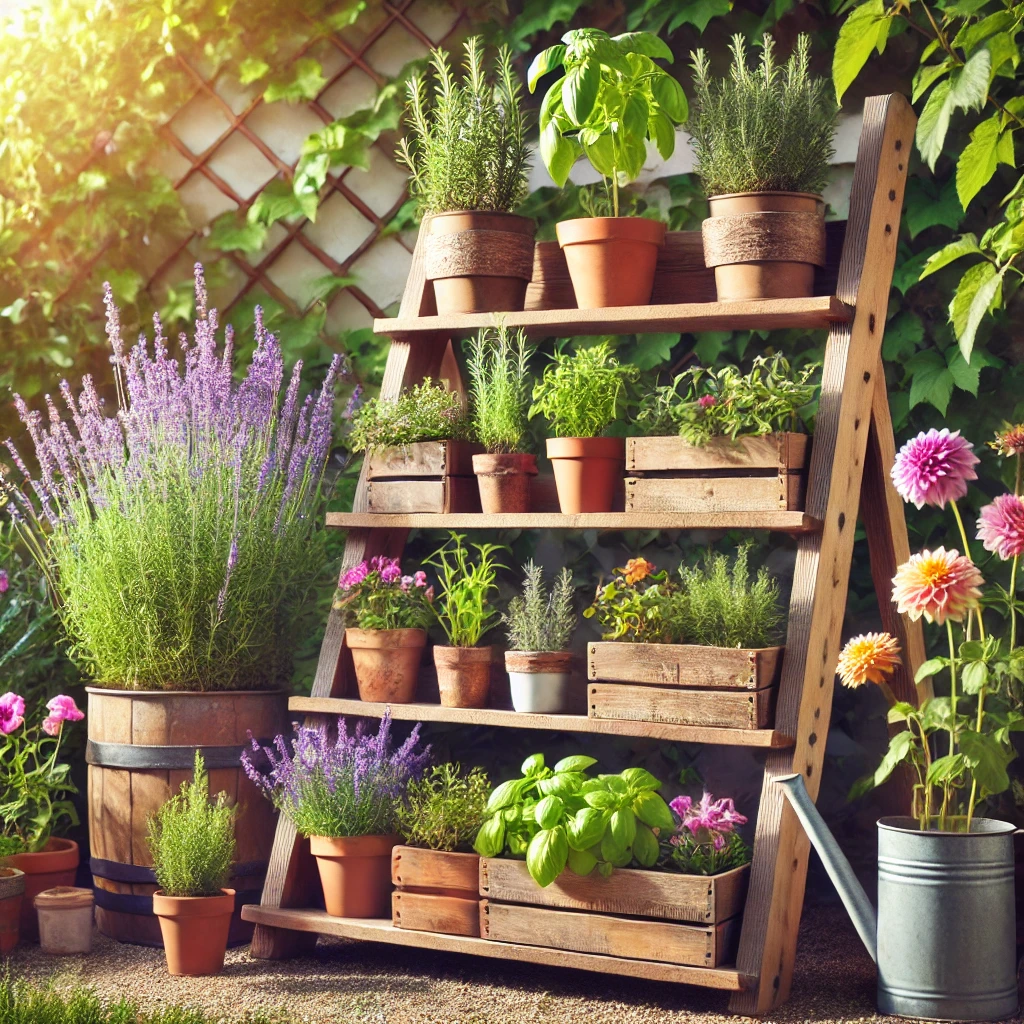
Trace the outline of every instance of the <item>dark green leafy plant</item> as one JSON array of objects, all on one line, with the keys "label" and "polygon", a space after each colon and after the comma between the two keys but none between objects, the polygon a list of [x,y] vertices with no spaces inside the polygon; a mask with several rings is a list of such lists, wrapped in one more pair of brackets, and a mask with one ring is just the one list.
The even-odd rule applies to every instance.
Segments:
[{"label": "dark green leafy plant", "polygon": [[571,573],[568,568],[562,568],[548,594],[542,568],[530,560],[524,567],[525,576],[521,592],[511,599],[502,620],[506,627],[510,650],[530,652],[557,652],[567,650],[578,619],[574,606],[574,592]]},{"label": "dark green leafy plant", "polygon": [[424,441],[468,439],[470,432],[470,425],[460,394],[447,388],[443,383],[428,379],[404,391],[394,402],[372,397],[360,407],[353,417],[348,443],[353,452],[361,452],[390,447],[398,447]]},{"label": "dark green leafy plant", "polygon": [[598,585],[593,603],[583,611],[584,618],[595,618],[603,630],[601,639],[613,641],[656,643],[672,643],[677,634],[668,618],[676,588],[665,570],[658,571],[654,565],[642,557],[629,559],[624,567],[614,569],[612,579]]},{"label": "dark green leafy plant", "polygon": [[496,328],[483,329],[470,341],[468,362],[473,437],[490,453],[516,453],[528,450],[529,360],[532,350],[522,329],[512,332],[503,325]]},{"label": "dark green leafy plant", "polygon": [[463,775],[458,764],[447,763],[433,768],[420,779],[410,781],[404,797],[396,805],[397,829],[408,845],[434,850],[452,852],[469,849],[485,817],[485,810],[491,787],[486,773],[478,767]]},{"label": "dark green leafy plant", "polygon": [[694,99],[687,127],[696,154],[698,174],[708,197],[732,193],[775,191],[821,193],[828,180],[838,108],[827,80],[809,75],[810,36],[800,34],[796,48],[785,65],[776,63],[774,40],[766,34],[757,70],[748,68],[745,38],[737,33],[732,42],[733,63],[728,79],[713,80],[708,56],[702,48],[692,55]]},{"label": "dark green leafy plant", "polygon": [[[500,614],[491,604],[492,596],[497,593],[497,571],[506,567],[495,560],[494,555],[502,546],[493,544],[464,544],[465,536],[452,532],[448,541],[423,562],[438,569],[440,589],[432,608],[451,645],[457,647],[472,647],[477,645],[482,637],[499,622]],[[470,549],[476,553],[476,561],[472,560]]]}]

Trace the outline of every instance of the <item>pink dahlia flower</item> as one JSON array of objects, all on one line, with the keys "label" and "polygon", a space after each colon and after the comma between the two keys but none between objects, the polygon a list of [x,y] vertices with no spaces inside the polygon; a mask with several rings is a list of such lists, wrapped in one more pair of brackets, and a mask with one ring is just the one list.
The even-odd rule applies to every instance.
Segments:
[{"label": "pink dahlia flower", "polygon": [[21,727],[24,722],[25,702],[21,696],[12,692],[8,692],[0,696],[0,733],[7,735]]},{"label": "pink dahlia flower", "polygon": [[939,546],[934,552],[926,550],[913,556],[898,569],[894,578],[892,598],[896,602],[898,612],[906,614],[915,621],[923,616],[927,621],[942,624],[948,619],[961,622],[965,615],[978,605],[984,580],[974,563],[955,549],[947,550]]},{"label": "pink dahlia flower", "polygon": [[974,453],[972,445],[956,431],[952,433],[944,427],[940,432],[932,429],[908,441],[898,453],[891,471],[892,480],[898,492],[903,499],[919,508],[926,504],[943,507],[950,501],[958,500],[966,494],[968,481],[978,479],[973,467],[980,461]]},{"label": "pink dahlia flower", "polygon": [[986,550],[994,552],[1005,561],[1024,553],[1024,501],[1017,495],[1008,492],[995,498],[993,502],[981,509],[977,529],[977,536]]}]

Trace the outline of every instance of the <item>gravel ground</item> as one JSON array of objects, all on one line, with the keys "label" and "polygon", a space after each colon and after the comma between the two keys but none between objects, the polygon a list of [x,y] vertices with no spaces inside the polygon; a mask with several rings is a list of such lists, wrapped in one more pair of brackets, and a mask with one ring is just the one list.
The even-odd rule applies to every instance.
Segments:
[{"label": "gravel ground", "polygon": [[[153,1008],[173,1003],[198,1005],[228,1024],[244,1021],[247,1013],[259,1011],[295,1024],[600,1024],[700,1024],[751,1019],[727,1016],[725,996],[702,989],[447,954],[384,945],[321,939],[314,955],[280,963],[251,960],[244,947],[229,952],[224,974],[211,978],[172,978],[165,973],[162,951],[116,943],[97,935],[93,954],[56,961],[40,955],[37,947],[18,947],[9,963],[13,974],[41,982],[55,975],[59,982],[86,982],[107,998],[127,996]],[[764,1020],[771,1022],[886,1022],[898,1020],[874,1014],[874,968],[840,906],[808,908],[801,929],[799,952],[791,1000]]]}]

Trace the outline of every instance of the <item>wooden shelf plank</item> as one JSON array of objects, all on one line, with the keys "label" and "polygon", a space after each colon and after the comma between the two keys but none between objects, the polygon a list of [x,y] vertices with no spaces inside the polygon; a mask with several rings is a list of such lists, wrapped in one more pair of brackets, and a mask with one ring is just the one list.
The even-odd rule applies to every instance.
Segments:
[{"label": "wooden shelf plank", "polygon": [[516,529],[623,530],[644,529],[667,530],[723,530],[727,529],[766,530],[796,534],[818,532],[821,527],[820,521],[801,512],[780,511],[776,512],[724,512],[706,513],[650,512],[632,513],[620,512],[567,515],[551,512],[490,514],[474,513],[401,513],[333,512],[327,514],[327,526],[345,529],[369,528],[390,529]]},{"label": "wooden shelf plank", "polygon": [[739,729],[590,718],[583,715],[533,714],[490,708],[476,709],[450,708],[435,704],[418,703],[390,705],[350,698],[293,697],[289,701],[289,711],[380,718],[389,707],[393,719],[469,725],[535,729],[650,738],[678,742],[779,749],[792,746],[792,739],[772,729]]},{"label": "wooden shelf plank", "polygon": [[495,325],[499,319],[511,328],[521,327],[532,337],[710,331],[717,330],[733,331],[759,329],[828,329],[832,324],[850,321],[853,310],[833,295],[807,298],[725,302],[674,303],[657,305],[590,309],[566,308],[478,314],[462,314],[374,320],[374,332],[409,341],[423,334],[441,334],[451,337],[471,335],[481,328]]},{"label": "wooden shelf plank", "polygon": [[243,920],[271,927],[441,951],[473,954],[499,959],[587,970],[671,982],[690,984],[727,991],[740,991],[754,982],[731,967],[709,968],[687,966],[492,941],[484,939],[394,928],[390,919],[359,919],[331,917],[322,910],[273,908],[253,904],[242,907]]}]

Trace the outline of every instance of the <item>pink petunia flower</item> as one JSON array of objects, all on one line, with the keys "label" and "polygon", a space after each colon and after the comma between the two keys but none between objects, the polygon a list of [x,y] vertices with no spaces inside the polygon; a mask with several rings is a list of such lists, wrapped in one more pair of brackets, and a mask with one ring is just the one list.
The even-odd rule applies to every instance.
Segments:
[{"label": "pink petunia flower", "polygon": [[425,587],[427,583],[427,577],[425,571],[419,570],[414,574],[413,579],[414,585],[417,587]]},{"label": "pink petunia flower", "polygon": [[77,706],[73,698],[65,695],[58,695],[50,699],[46,705],[51,717],[62,721],[79,721],[84,719],[84,714]]},{"label": "pink petunia flower", "polygon": [[977,527],[977,536],[986,550],[997,553],[999,557],[1005,561],[1024,553],[1024,502],[1018,495],[1007,493],[995,498],[993,502],[981,509]]},{"label": "pink petunia flower", "polygon": [[351,568],[344,573],[339,582],[339,587],[344,590],[348,590],[362,582],[369,573],[369,568],[365,560],[358,565]]},{"label": "pink petunia flower", "polygon": [[891,471],[891,476],[897,491],[904,500],[920,509],[926,504],[941,507],[966,495],[968,481],[978,479],[973,467],[981,460],[974,454],[972,445],[956,431],[951,433],[947,428],[937,431],[933,428],[908,441],[898,453]]},{"label": "pink petunia flower", "polygon": [[0,569],[0,594],[6,593],[9,588],[9,577],[7,571]]},{"label": "pink petunia flower", "polygon": [[714,406],[717,404],[717,400],[716,396],[710,394],[706,394],[698,397],[698,404],[703,410]]},{"label": "pink petunia flower", "polygon": [[20,728],[24,722],[25,702],[21,696],[12,692],[8,692],[0,696],[0,733],[7,735]]},{"label": "pink petunia flower", "polygon": [[976,607],[981,596],[980,586],[984,583],[983,577],[972,561],[954,549],[948,551],[940,547],[933,551],[926,550],[913,556],[898,569],[893,579],[892,597],[899,613],[906,614],[915,621],[923,616],[927,621],[942,624],[948,620],[961,621],[969,611]]}]

